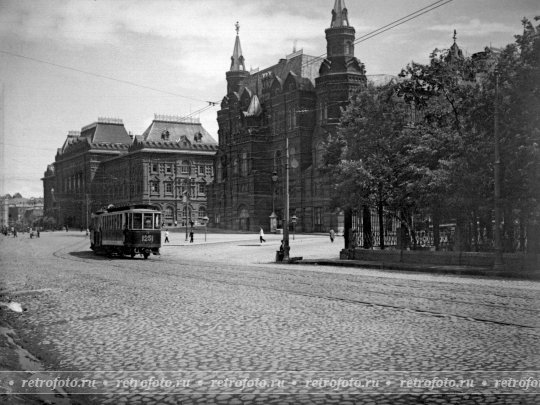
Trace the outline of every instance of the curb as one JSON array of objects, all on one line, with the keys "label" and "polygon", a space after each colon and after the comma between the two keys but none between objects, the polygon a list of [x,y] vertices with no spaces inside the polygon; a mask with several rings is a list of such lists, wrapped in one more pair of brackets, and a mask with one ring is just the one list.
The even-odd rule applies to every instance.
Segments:
[{"label": "curb", "polygon": [[384,262],[364,261],[319,259],[308,259],[292,262],[298,264],[325,265],[334,266],[355,267],[380,270],[387,270],[409,272],[440,274],[449,274],[463,276],[477,276],[499,278],[505,278],[529,280],[540,280],[540,273],[536,272],[522,272],[496,271],[488,267],[454,266],[420,265],[401,263],[392,263]]}]

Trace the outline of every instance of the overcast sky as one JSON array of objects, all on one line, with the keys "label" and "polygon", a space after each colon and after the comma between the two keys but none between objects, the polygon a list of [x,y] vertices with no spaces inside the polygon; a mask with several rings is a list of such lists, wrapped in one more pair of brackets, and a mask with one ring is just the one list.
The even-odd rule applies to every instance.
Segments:
[{"label": "overcast sky", "polygon": [[[205,107],[208,101],[220,101],[226,93],[225,73],[229,68],[235,37],[235,22],[240,21],[240,37],[247,68],[266,68],[293,51],[294,45],[308,54],[318,56],[325,53],[325,29],[329,27],[334,0],[7,0],[0,0],[0,93],[3,87],[3,98],[0,102],[0,150],[2,158],[0,194],[20,192],[26,197],[43,195],[41,177],[70,130],[78,130],[102,117],[122,118],[127,130],[140,135],[151,122],[154,113],[184,116]],[[447,4],[356,46],[355,54],[366,66],[368,74],[397,74],[409,61],[425,62],[433,48],[448,48],[452,43],[453,30],[457,29],[459,46],[469,55],[489,45],[503,46],[514,41],[514,35],[521,33],[521,18],[532,19],[540,13],[537,0],[455,0]],[[357,38],[431,4],[436,0],[345,0],[351,25],[355,26]],[[199,116],[204,127],[217,139],[216,107]]]}]

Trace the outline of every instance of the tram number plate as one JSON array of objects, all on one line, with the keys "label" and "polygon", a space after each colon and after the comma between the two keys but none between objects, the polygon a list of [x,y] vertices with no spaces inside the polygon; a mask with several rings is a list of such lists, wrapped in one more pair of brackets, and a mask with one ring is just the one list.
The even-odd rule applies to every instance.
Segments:
[{"label": "tram number plate", "polygon": [[142,242],[150,243],[153,242],[153,235],[142,235]]}]

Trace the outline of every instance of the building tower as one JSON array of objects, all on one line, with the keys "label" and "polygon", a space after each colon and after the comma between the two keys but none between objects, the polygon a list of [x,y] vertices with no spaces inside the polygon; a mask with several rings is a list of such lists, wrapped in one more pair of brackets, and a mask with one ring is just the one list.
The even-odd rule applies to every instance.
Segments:
[{"label": "building tower", "polygon": [[341,113],[340,108],[347,103],[351,94],[360,86],[366,83],[364,66],[354,55],[355,29],[349,24],[348,11],[343,0],[335,0],[330,28],[325,29],[327,45],[327,56],[321,65],[316,83],[320,111],[319,124],[337,124]]},{"label": "building tower", "polygon": [[238,22],[236,22],[235,27],[237,33],[232,57],[231,58],[231,65],[230,70],[226,72],[227,86],[227,94],[238,92],[242,81],[249,76],[249,72],[245,68],[245,61],[243,56],[240,42],[239,33],[240,26]]}]

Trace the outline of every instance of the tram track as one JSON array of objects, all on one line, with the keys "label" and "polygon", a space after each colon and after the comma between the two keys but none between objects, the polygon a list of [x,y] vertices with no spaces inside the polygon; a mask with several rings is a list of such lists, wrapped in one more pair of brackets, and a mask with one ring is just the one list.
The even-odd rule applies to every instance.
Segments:
[{"label": "tram track", "polygon": [[[205,268],[213,275],[217,276],[217,279],[203,276],[199,274],[190,274],[185,271],[181,273],[162,269],[156,270],[148,267],[144,268],[145,274],[164,275],[174,277],[185,278],[212,283],[249,287],[293,295],[346,303],[351,304],[405,311],[441,318],[455,319],[529,329],[540,329],[537,325],[529,325],[513,322],[508,322],[482,317],[469,316],[460,314],[428,310],[413,306],[399,305],[389,303],[336,296],[325,289],[326,294],[263,285],[267,278],[248,274],[248,270],[243,270],[238,266],[227,264],[220,264],[220,271],[215,271],[216,265],[198,261],[197,266]],[[388,296],[390,294],[398,295],[405,298],[474,306],[481,306],[508,311],[526,311],[538,314],[538,310],[521,306],[512,307],[488,303],[444,299],[426,296],[414,295],[395,291],[384,292],[367,289],[360,289],[365,293]],[[110,267],[132,271],[135,263],[151,263],[146,260],[128,260],[131,265],[127,266],[123,263],[112,263],[119,259],[100,257],[91,259],[73,255],[65,250],[72,249],[81,244],[79,243],[67,248],[62,248],[53,252],[53,256],[60,259]],[[156,262],[168,265],[193,265],[193,262],[183,262],[168,260],[160,260]],[[316,288],[313,283],[301,281],[297,279],[295,284],[307,285]],[[348,278],[345,280],[365,284],[364,280],[360,281]],[[248,278],[253,282],[245,282]],[[293,275],[298,278],[298,272]],[[294,276],[287,272],[287,276]],[[222,272],[227,269],[227,273]],[[237,274],[240,269],[241,274]],[[232,281],[231,277],[236,277]],[[515,298],[526,299],[522,297]]]}]

